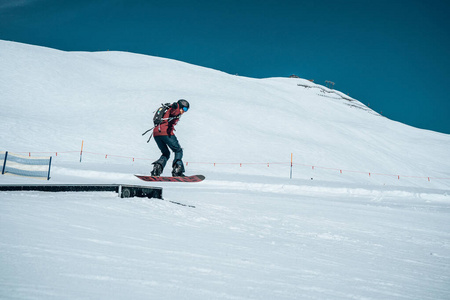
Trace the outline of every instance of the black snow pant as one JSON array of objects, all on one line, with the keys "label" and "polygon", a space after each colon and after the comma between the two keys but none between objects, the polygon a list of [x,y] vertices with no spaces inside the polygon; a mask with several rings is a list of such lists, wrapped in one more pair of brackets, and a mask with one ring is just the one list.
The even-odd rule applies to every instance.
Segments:
[{"label": "black snow pant", "polygon": [[184,165],[182,161],[183,151],[175,135],[170,136],[158,136],[154,137],[156,143],[162,154],[160,158],[152,164],[157,163],[161,165],[163,170],[170,157],[170,153],[169,149],[173,151],[175,156],[172,166],[173,168],[177,164],[182,166],[182,172],[184,172]]}]

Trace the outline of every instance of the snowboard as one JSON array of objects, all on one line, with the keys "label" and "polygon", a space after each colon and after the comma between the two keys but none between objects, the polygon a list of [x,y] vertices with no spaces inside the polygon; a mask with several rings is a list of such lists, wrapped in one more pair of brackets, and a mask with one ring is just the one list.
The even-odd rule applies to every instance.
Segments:
[{"label": "snowboard", "polygon": [[159,176],[139,175],[134,175],[137,177],[142,180],[147,181],[171,182],[199,182],[204,180],[205,176],[201,175],[197,175],[178,177]]}]

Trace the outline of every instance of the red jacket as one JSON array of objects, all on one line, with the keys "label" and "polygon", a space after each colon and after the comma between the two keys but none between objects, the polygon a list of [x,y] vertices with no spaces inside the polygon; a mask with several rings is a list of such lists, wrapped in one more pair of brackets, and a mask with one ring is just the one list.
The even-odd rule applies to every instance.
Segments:
[{"label": "red jacket", "polygon": [[[178,108],[174,109],[175,108],[169,108],[166,112],[163,117],[163,122],[159,125],[154,128],[153,132],[153,136],[169,136],[174,135],[174,127],[178,122],[180,114],[181,115]],[[170,120],[169,121],[170,118],[174,118]]]}]

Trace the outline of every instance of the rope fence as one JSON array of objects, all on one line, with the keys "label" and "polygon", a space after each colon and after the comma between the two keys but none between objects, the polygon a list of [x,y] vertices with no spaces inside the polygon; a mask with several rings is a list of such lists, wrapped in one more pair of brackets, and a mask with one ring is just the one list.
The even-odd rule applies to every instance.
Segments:
[{"label": "rope fence", "polygon": [[[381,173],[365,171],[350,170],[339,168],[327,167],[293,162],[292,155],[291,153],[291,161],[279,162],[197,162],[193,161],[185,162],[186,166],[198,164],[199,165],[209,165],[213,167],[225,165],[233,165],[243,167],[247,165],[259,165],[269,167],[272,165],[285,165],[291,168],[291,179],[292,177],[292,166],[300,166],[309,168],[312,170],[320,169],[334,171],[339,174],[352,173],[363,174],[370,177],[375,176],[387,176],[396,178],[400,181],[400,178],[406,178],[425,179],[429,181],[434,180],[450,180],[450,178],[443,177],[421,176]],[[14,152],[16,153],[28,155],[30,157],[33,155],[54,154],[55,158],[64,154],[69,154],[80,153],[80,163],[82,160],[82,155],[85,154],[96,155],[104,157],[104,159],[115,158],[127,159],[133,162],[141,160],[142,161],[152,161],[153,159],[130,156],[92,152],[81,150],[83,151],[69,151],[47,152]]]}]

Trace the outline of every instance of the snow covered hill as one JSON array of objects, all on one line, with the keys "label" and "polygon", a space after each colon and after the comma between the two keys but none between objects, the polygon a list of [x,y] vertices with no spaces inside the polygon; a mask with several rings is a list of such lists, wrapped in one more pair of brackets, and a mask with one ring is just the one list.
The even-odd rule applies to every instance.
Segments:
[{"label": "snow covered hill", "polygon": [[[349,96],[302,79],[292,78],[247,78],[168,59],[121,52],[68,52],[0,40],[0,151],[52,155],[54,159],[50,183],[111,183],[144,184],[132,175],[150,172],[150,163],[160,157],[156,145],[141,134],[151,126],[153,113],[160,103],[187,99],[192,107],[179,121],[176,134],[184,149],[187,174],[205,174],[208,179],[198,184],[162,184],[165,199],[190,204],[193,208],[153,199],[120,199],[114,194],[78,193],[0,192],[0,299],[381,299],[444,299],[450,297],[450,195],[450,135],[418,129],[387,119]],[[0,183],[38,183],[34,179],[3,175]],[[293,178],[289,180],[291,152],[294,159]],[[82,140],[84,144],[83,162],[78,162]]]},{"label": "snow covered hill", "polygon": [[[0,147],[11,152],[58,152],[79,150],[83,139],[87,152],[155,159],[160,155],[154,143],[145,144],[147,138],[140,135],[150,127],[153,113],[161,102],[171,102],[184,97],[191,102],[191,110],[181,120],[176,132],[185,151],[185,161],[192,162],[191,168],[203,167],[193,162],[241,163],[289,162],[291,152],[296,164],[365,172],[357,176],[340,176],[335,172],[310,172],[310,167],[298,167],[295,174],[298,178],[312,178],[339,181],[398,184],[391,177],[375,176],[369,178],[368,173],[372,173],[441,178],[450,178],[450,163],[449,159],[450,135],[414,128],[382,117],[354,99],[350,101],[339,97],[340,93],[326,93],[316,87],[325,88],[302,79],[282,78],[257,79],[241,77],[168,59],[118,52],[101,52],[97,53],[65,52],[39,47],[1,41],[0,48],[2,102],[0,135]],[[449,180],[441,181],[416,180],[404,178],[400,185],[423,184],[428,187],[449,187]],[[237,171],[252,173],[268,172],[272,176],[286,176],[286,172],[279,173],[248,167]],[[233,172],[238,168],[231,166],[223,166],[224,171]],[[138,171],[148,173],[147,168]]]}]

